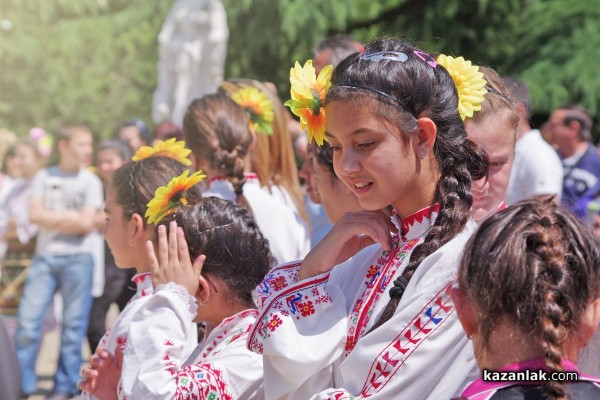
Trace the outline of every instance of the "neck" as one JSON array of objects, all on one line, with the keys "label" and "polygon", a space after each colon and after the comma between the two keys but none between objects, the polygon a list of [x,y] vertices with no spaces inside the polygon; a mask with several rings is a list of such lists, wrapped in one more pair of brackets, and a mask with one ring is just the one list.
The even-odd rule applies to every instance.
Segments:
[{"label": "neck", "polygon": [[562,152],[563,157],[569,157],[575,154],[588,146],[588,143],[584,141],[578,141],[580,142],[576,142],[568,144],[560,148],[561,154]]},{"label": "neck", "polygon": [[[491,336],[489,341],[489,345],[483,350],[478,350],[479,346],[477,335],[473,337],[477,363],[480,370],[486,369],[495,371],[511,364],[537,358],[543,358],[545,353],[534,336],[529,333],[525,334],[512,324],[504,322],[497,326]],[[562,352],[562,358],[577,363],[580,348],[574,340],[568,340],[561,344]]]},{"label": "neck", "polygon": [[532,130],[531,126],[527,120],[521,119],[520,118],[517,128],[517,140],[522,138],[524,135]]},{"label": "neck", "polygon": [[398,215],[398,218],[401,220],[422,209],[432,205],[434,201],[436,187],[441,175],[439,171],[432,171],[429,173],[421,174],[406,194],[392,204]]},{"label": "neck", "polygon": [[61,159],[58,164],[59,169],[63,171],[63,172],[72,173],[78,172],[82,167],[79,164],[70,162],[65,160]]}]

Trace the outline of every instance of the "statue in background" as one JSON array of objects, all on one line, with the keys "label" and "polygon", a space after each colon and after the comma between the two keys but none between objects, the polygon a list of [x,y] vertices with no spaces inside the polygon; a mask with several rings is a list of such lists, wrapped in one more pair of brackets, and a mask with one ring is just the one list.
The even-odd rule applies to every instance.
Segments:
[{"label": "statue in background", "polygon": [[192,100],[205,94],[215,92],[218,85],[222,82],[229,32],[224,8],[220,0],[176,0],[158,36],[159,47],[158,80],[157,88],[154,93],[152,114],[155,124],[168,121],[181,126],[185,111]]}]

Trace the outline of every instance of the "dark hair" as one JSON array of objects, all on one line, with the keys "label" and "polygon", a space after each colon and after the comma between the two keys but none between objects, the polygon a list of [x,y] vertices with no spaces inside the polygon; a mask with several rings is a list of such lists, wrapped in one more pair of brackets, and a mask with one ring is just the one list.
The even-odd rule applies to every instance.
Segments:
[{"label": "dark hair", "polygon": [[183,128],[187,144],[197,158],[208,162],[212,168],[222,173],[232,184],[237,197],[235,201],[250,209],[249,205],[243,194],[243,186],[246,180],[244,173],[246,165],[246,157],[253,142],[254,137],[249,127],[248,118],[245,110],[239,106],[225,93],[220,92],[207,95],[192,101],[184,115]]},{"label": "dark hair", "polygon": [[313,155],[318,163],[328,168],[328,169],[337,179],[337,175],[335,174],[333,160],[333,151],[330,145],[327,141],[324,141],[322,147],[312,143],[308,145],[312,147]]},{"label": "dark hair", "polygon": [[[188,168],[172,158],[160,156],[152,156],[141,160],[129,162],[123,165],[116,170],[111,180],[110,188],[116,192],[116,202],[123,207],[124,218],[128,219],[135,213],[139,214],[146,221],[145,215],[148,202],[154,198],[156,189],[162,186],[166,186],[172,178],[178,176]],[[188,200],[199,198],[201,194],[197,185],[188,190]]]},{"label": "dark hair", "polygon": [[[546,365],[553,371],[561,371],[562,352],[560,346],[567,336],[575,330],[589,302],[600,296],[600,252],[597,240],[576,217],[563,207],[556,204],[552,196],[540,196],[523,201],[493,215],[484,221],[477,232],[468,242],[459,268],[458,279],[459,286],[473,302],[479,319],[478,326],[484,348],[488,346],[490,337],[497,321],[506,315],[524,333],[538,341],[545,354]],[[560,382],[553,381],[548,383],[549,399],[565,399],[565,393]]]},{"label": "dark hair", "polygon": [[90,129],[87,125],[79,123],[69,123],[60,126],[56,131],[54,137],[55,135],[55,143],[57,146],[59,142],[64,141],[69,142],[72,138],[74,134],[79,133],[87,133],[93,135]]},{"label": "dark hair", "polygon": [[251,308],[255,307],[252,297],[252,293],[256,287],[263,279],[275,261],[271,255],[268,240],[264,238],[250,212],[242,206],[220,198],[212,197],[201,197],[196,202],[180,207],[175,213],[164,218],[160,223],[167,225],[174,220],[183,229],[188,245],[191,259],[193,260],[203,253],[206,257],[201,273],[210,276],[214,276],[225,283],[230,294],[236,302],[240,302]]},{"label": "dark hair", "polygon": [[131,149],[128,144],[120,140],[103,140],[98,146],[96,150],[96,156],[102,151],[110,150],[115,151],[122,160],[127,161],[131,159],[132,153]]},{"label": "dark hair", "polygon": [[316,45],[313,51],[315,55],[320,52],[327,50],[331,52],[330,56],[331,64],[335,67],[345,58],[351,54],[360,50],[364,46],[359,41],[348,35],[337,34],[324,39]]},{"label": "dark hair", "polygon": [[[365,51],[355,53],[347,58],[334,70],[331,88],[327,94],[326,102],[341,100],[359,102],[366,100],[376,102],[377,107],[372,107],[373,111],[397,127],[402,140],[408,143],[408,137],[417,130],[417,118],[428,116],[437,126],[437,134],[433,150],[441,175],[436,187],[433,202],[440,204],[439,214],[424,241],[413,250],[409,263],[390,291],[391,299],[381,316],[371,331],[380,326],[393,315],[408,283],[423,260],[462,231],[470,217],[470,211],[472,204],[471,179],[480,179],[487,175],[489,161],[483,150],[468,139],[458,109],[458,98],[455,84],[447,71],[439,65],[431,67],[433,59],[421,50],[398,39],[376,39],[365,47]],[[365,56],[384,51],[402,52],[408,57],[404,62],[384,59],[370,60]]]},{"label": "dark hair", "polygon": [[140,136],[145,144],[150,144],[152,140],[152,136],[147,126],[141,119],[137,118],[132,118],[132,119],[124,121],[120,124],[117,130],[117,137],[121,129],[129,127],[134,127],[138,129]]},{"label": "dark hair", "polygon": [[568,126],[573,122],[577,122],[580,125],[579,136],[582,140],[590,141],[591,137],[592,121],[587,111],[583,106],[576,104],[572,104],[566,106],[560,107],[556,110],[563,110],[566,112],[563,121],[563,125]]}]

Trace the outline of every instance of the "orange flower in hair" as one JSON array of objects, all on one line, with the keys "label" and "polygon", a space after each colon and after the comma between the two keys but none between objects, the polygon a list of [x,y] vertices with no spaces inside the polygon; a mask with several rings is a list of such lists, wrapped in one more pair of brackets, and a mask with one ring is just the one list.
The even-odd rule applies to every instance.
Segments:
[{"label": "orange flower in hair", "polygon": [[310,142],[314,139],[320,147],[326,139],[325,134],[325,113],[324,102],[326,94],[331,86],[331,75],[333,70],[333,66],[329,65],[322,69],[318,76],[312,64],[312,60],[308,60],[302,68],[297,61],[294,66],[290,71],[291,93],[292,98],[285,103],[295,115],[299,117],[301,128],[306,130]]},{"label": "orange flower in hair", "polygon": [[177,141],[176,138],[172,138],[165,141],[159,140],[151,147],[149,146],[142,146],[135,154],[132,158],[132,161],[137,161],[154,156],[162,156],[171,158],[187,166],[191,165],[191,162],[188,157],[192,150],[185,148],[185,141]]},{"label": "orange flower in hair", "polygon": [[251,127],[255,132],[268,135],[272,135],[272,124],[274,117],[273,105],[264,92],[254,87],[245,87],[232,94],[231,98],[246,111],[249,117]]},{"label": "orange flower in hair", "polygon": [[185,170],[180,176],[171,179],[167,186],[162,186],[156,189],[154,198],[147,204],[147,209],[145,216],[149,224],[153,224],[157,225],[164,217],[169,215],[176,211],[182,205],[187,205],[188,201],[186,196],[189,189],[207,177],[200,170],[189,176],[189,170]]}]

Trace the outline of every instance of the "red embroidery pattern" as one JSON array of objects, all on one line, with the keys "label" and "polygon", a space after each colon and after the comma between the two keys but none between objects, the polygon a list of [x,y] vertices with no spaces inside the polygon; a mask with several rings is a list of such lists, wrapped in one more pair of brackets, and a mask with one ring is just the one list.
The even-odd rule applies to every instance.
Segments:
[{"label": "red embroidery pattern", "polygon": [[178,372],[176,378],[177,388],[174,399],[181,400],[197,399],[198,400],[233,400],[233,397],[229,391],[227,385],[223,372],[208,363],[204,363],[197,365],[186,365]]}]

